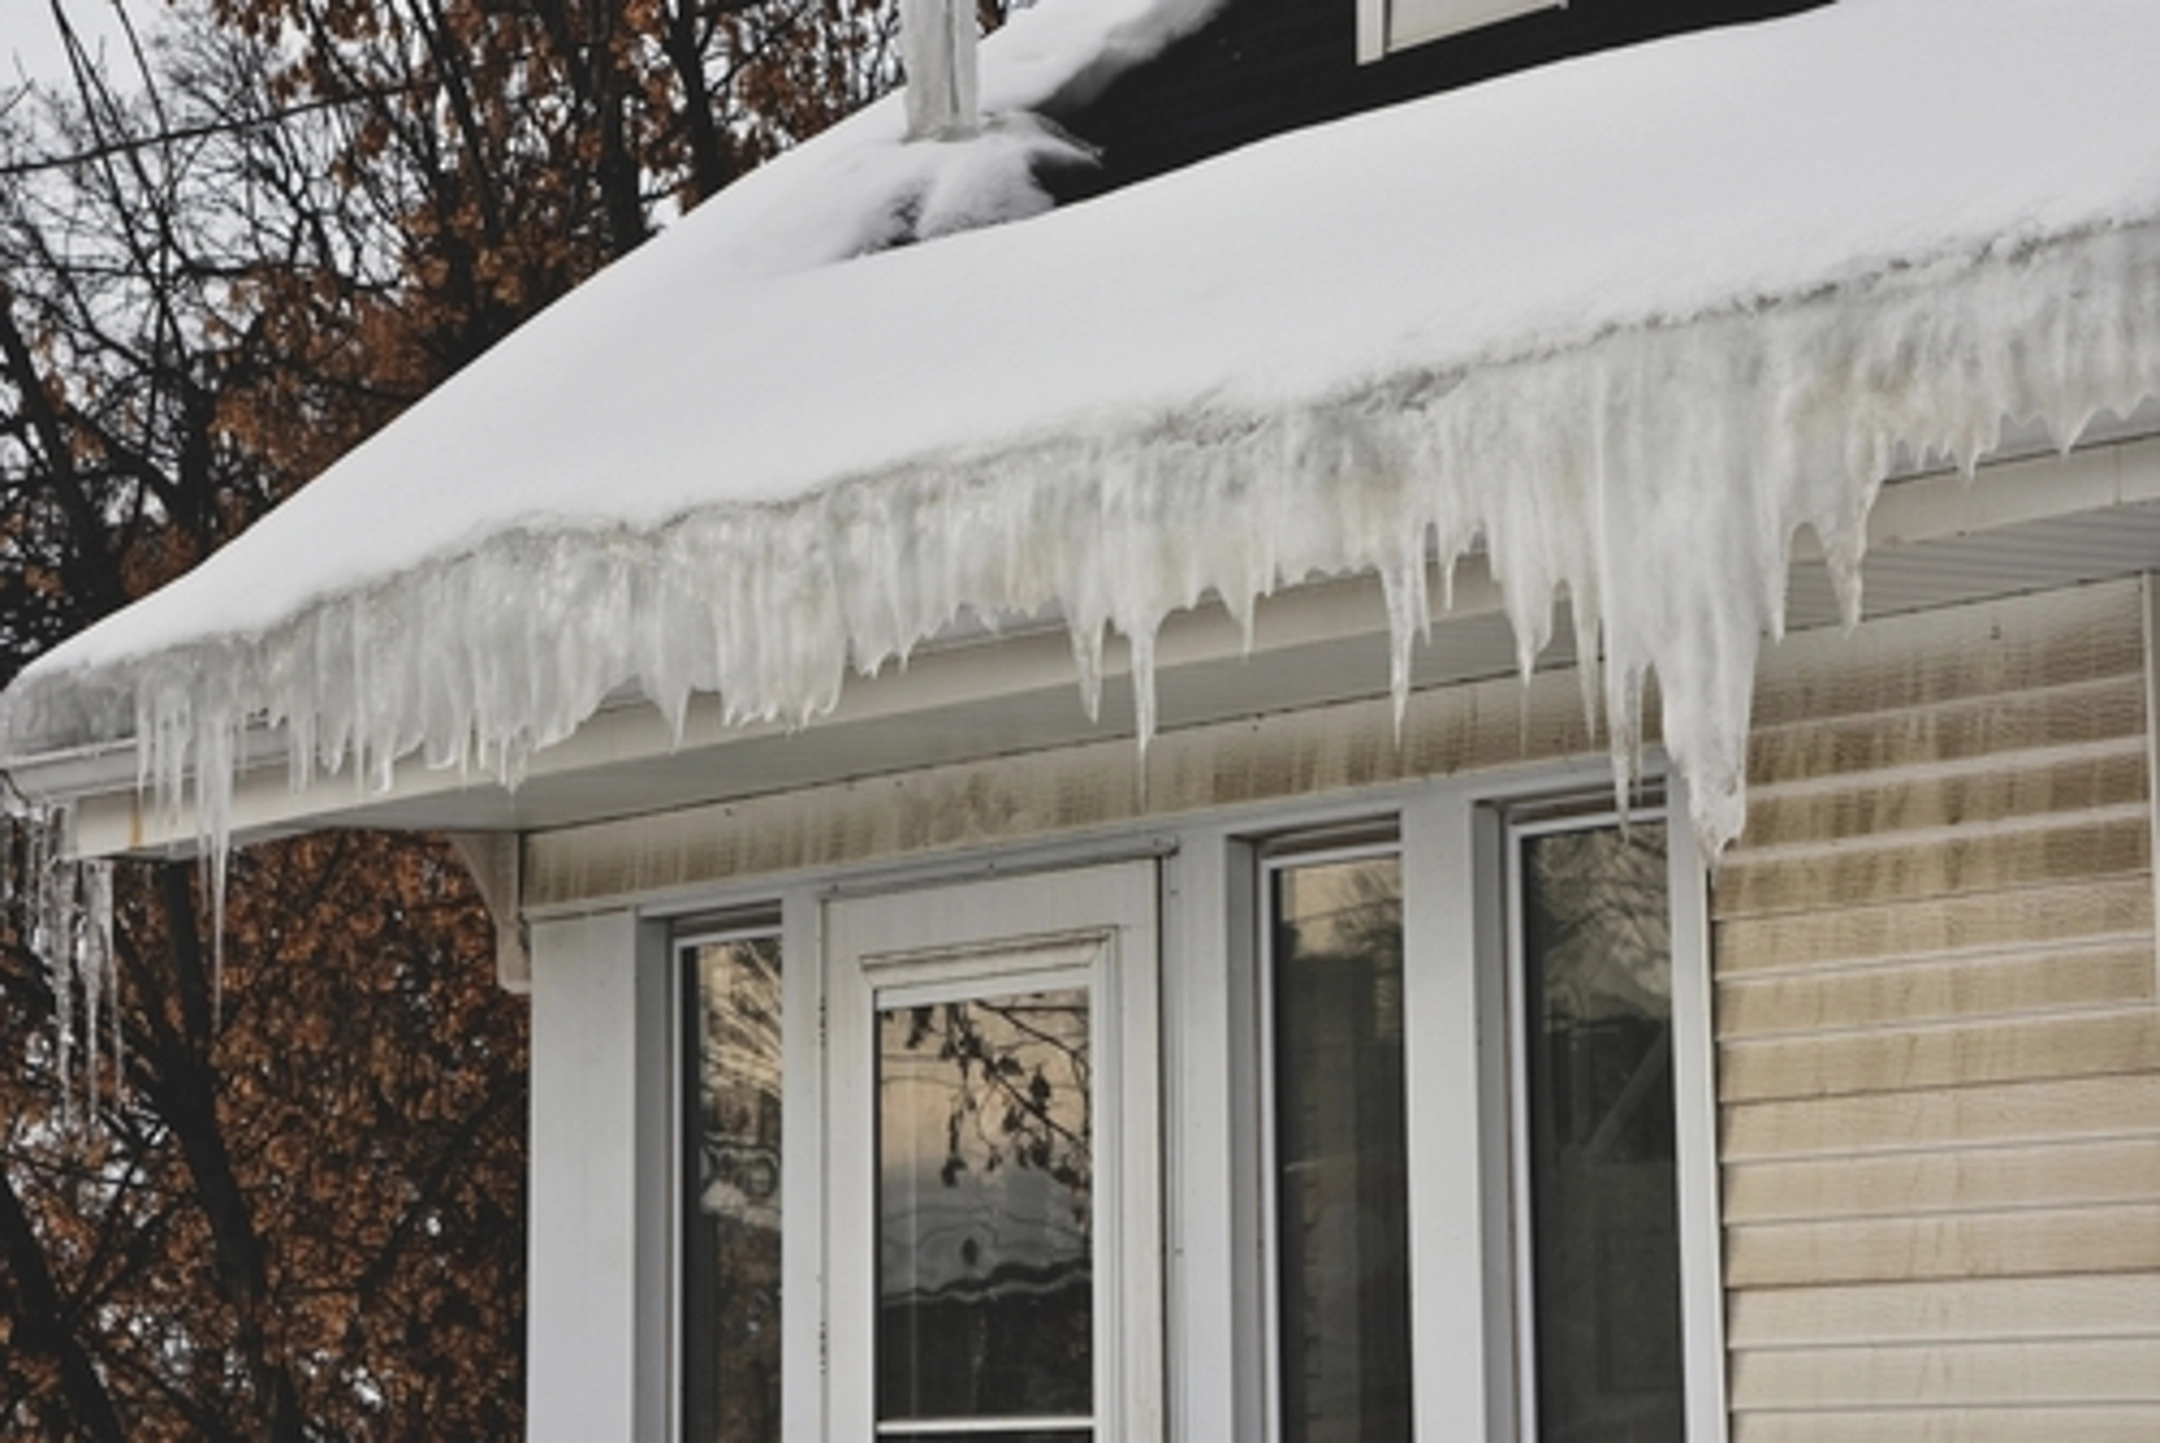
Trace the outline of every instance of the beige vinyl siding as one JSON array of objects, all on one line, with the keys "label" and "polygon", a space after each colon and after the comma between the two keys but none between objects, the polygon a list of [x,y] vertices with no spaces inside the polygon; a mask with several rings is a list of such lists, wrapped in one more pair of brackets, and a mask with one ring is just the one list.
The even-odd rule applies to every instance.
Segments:
[{"label": "beige vinyl siding", "polygon": [[1805,636],[1772,654],[1758,697],[1749,830],[1714,884],[1715,973],[1729,1379],[1734,1443],[2013,1443],[2160,1439],[2160,1011],[2156,999],[2144,593],[2127,582],[1871,624],[1850,638]]},{"label": "beige vinyl siding", "polygon": [[524,849],[523,906],[528,913],[809,871],[1138,827],[1227,808],[1253,807],[1530,763],[1570,769],[1574,785],[1600,792],[1611,785],[1601,739],[1587,725],[1578,678],[1572,670],[1541,671],[1527,685],[1512,675],[1413,693],[1398,726],[1393,703],[1382,696],[1162,732],[1143,757],[1129,735],[1011,756],[998,756],[528,835]]}]

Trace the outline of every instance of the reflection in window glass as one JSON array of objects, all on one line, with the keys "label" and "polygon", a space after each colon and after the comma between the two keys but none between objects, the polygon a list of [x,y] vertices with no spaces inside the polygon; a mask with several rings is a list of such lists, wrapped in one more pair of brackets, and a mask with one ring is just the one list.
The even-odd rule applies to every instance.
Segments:
[{"label": "reflection in window glass", "polygon": [[1389,1443],[1411,1437],[1402,984],[1402,894],[1399,858],[1387,856],[1283,866],[1274,871],[1271,900],[1276,1132],[1280,1437],[1287,1443]]},{"label": "reflection in window glass", "polygon": [[781,1101],[782,1094],[781,969],[778,937],[762,936],[698,944],[686,949],[692,1005],[685,1009],[691,1095],[686,1110],[688,1160],[684,1206],[684,1438],[691,1443],[776,1443],[780,1439]]},{"label": "reflection in window glass", "polygon": [[971,1438],[1086,1438],[1093,1407],[1092,1165],[1088,993],[1076,988],[880,1010],[877,1021],[879,1230],[877,1395],[880,1420],[1012,1421],[1011,1430]]},{"label": "reflection in window glass", "polygon": [[1530,836],[1521,843],[1524,1019],[1538,1436],[1550,1443],[1625,1443],[1683,1439],[1683,1421],[1667,872],[1664,826],[1638,823],[1624,833],[1615,826]]}]

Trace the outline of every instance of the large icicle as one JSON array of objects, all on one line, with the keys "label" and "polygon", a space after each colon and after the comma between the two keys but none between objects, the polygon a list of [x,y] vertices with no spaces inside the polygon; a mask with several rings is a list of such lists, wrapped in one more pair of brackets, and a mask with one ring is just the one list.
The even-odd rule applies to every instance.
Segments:
[{"label": "large icicle", "polygon": [[1403,697],[1431,553],[1447,566],[1482,539],[1528,666],[1548,640],[1557,597],[1570,598],[1585,659],[1602,663],[1602,699],[1621,785],[1634,765],[1646,679],[1658,676],[1664,748],[1689,786],[1695,828],[1713,857],[1742,831],[1750,692],[1761,641],[1780,632],[1790,542],[1802,526],[1821,536],[1849,614],[1856,615],[1866,513],[1899,450],[1967,461],[1996,444],[2006,421],[2042,420],[2065,445],[2103,408],[2126,414],[2160,382],[2160,229],[2144,225],[1903,265],[1798,298],[1610,333],[1571,349],[1491,361],[1467,373],[1403,374],[1265,412],[1215,407],[967,454],[924,457],[780,504],[711,506],[653,531],[534,530],[493,537],[465,555],[317,605],[268,634],[173,649],[125,666],[35,677],[5,699],[13,712],[133,704],[146,777],[170,806],[189,788],[211,853],[226,848],[235,739],[244,720],[287,728],[296,777],[319,765],[377,783],[406,755],[515,780],[529,754],[562,739],[618,688],[633,684],[677,717],[692,691],[718,692],[729,718],[807,721],[835,704],[848,669],[874,673],[963,616],[1033,616],[1055,606],[1070,626],[1083,694],[1094,697],[1106,632],[1132,638],[1142,744],[1154,713],[1148,642],[1167,615],[1212,594],[1243,618],[1257,597],[1305,577],[1364,569],[1382,576],[1398,661],[1388,684]]},{"label": "large icicle", "polygon": [[122,1040],[113,936],[113,889],[110,863],[74,857],[69,811],[25,802],[10,791],[0,790],[0,920],[12,926],[44,971],[54,1006],[52,1045],[63,1119],[74,1120],[77,1051],[86,1110],[96,1108],[101,1060],[100,1018],[109,1019],[114,1075],[120,1077]]}]

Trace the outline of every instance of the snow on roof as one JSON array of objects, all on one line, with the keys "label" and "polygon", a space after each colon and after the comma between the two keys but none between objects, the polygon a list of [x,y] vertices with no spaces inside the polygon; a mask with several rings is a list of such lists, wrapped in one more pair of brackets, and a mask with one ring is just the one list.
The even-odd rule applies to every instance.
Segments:
[{"label": "snow on roof", "polygon": [[57,744],[102,714],[130,720],[162,791],[196,767],[213,813],[235,726],[252,714],[291,726],[295,761],[518,765],[632,684],[678,719],[690,691],[717,691],[733,716],[811,718],[834,702],[848,669],[874,670],[965,615],[1063,614],[1092,704],[1106,626],[1131,637],[1145,736],[1153,633],[1166,614],[1214,592],[1233,609],[1307,574],[1374,568],[1387,586],[1400,690],[1424,607],[1425,558],[1488,549],[1528,664],[1562,590],[1606,661],[1600,684],[1624,772],[1647,672],[1660,677],[1665,743],[1713,849],[1738,833],[1749,692],[1760,639],[1779,627],[1790,536],[1813,525],[1854,603],[1866,510],[1896,455],[1975,456],[2013,419],[2043,419],[2066,444],[2099,409],[2124,413],[2160,388],[2160,11],[2150,0],[1868,0],[1577,60],[1273,140],[1167,177],[1019,222],[862,256],[900,226],[925,234],[1033,210],[1022,174],[1060,141],[1020,113],[1082,70],[1190,24],[1200,8],[1129,0],[1109,32],[1082,32],[1093,4],[1047,0],[985,48],[984,102],[1008,117],[972,141],[901,146],[899,108],[883,102],[733,188],[538,318],[194,572],[39,660],[0,702],[0,754]]}]

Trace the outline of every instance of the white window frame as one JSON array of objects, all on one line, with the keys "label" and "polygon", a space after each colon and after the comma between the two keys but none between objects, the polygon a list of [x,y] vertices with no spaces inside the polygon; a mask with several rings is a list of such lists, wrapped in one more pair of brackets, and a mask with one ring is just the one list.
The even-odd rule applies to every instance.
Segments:
[{"label": "white window frame", "polygon": [[1370,63],[1401,50],[1541,10],[1566,7],[1567,0],[1357,0],[1357,56],[1360,63]]},{"label": "white window frame", "polygon": [[[1714,1088],[1708,953],[1702,936],[1707,917],[1703,870],[1684,811],[1673,813],[1661,801],[1628,810],[1624,820],[1665,824],[1675,1156],[1681,1274],[1678,1278],[1685,1433],[1691,1441],[1724,1439],[1723,1359],[1720,1257],[1713,1206],[1706,1226],[1703,1188],[1716,1188]],[[1535,1437],[1536,1349],[1532,1270],[1536,1241],[1531,1220],[1527,1100],[1526,969],[1522,920],[1525,894],[1520,848],[1525,839],[1621,825],[1624,817],[1607,798],[1565,798],[1533,818],[1519,818],[1499,808],[1504,895],[1499,906],[1508,930],[1498,962],[1505,984],[1508,1077],[1505,1097],[1513,1284],[1511,1297],[1516,1365],[1510,1405],[1522,1437]]]},{"label": "white window frame", "polygon": [[[1165,973],[1170,1076],[1189,1080],[1167,1124],[1172,1158],[1235,1155],[1231,1184],[1182,1180],[1169,1197],[1183,1268],[1170,1279],[1177,1439],[1276,1438],[1278,1352],[1273,1311],[1272,1096],[1266,1089],[1265,858],[1274,837],[1396,823],[1404,882],[1404,1007],[1415,1438],[1518,1443],[1520,1432],[1516,1204],[1512,1165],[1514,1039],[1509,1017],[1508,812],[1535,801],[1594,796],[1611,781],[1601,765],[1581,764],[1427,783],[1362,803],[1335,800],[1270,811],[1262,822],[1186,832],[1169,873],[1176,931]],[[1667,869],[1673,970],[1674,1066],[1687,1435],[1691,1443],[1722,1443],[1727,1437],[1706,880],[1692,832],[1683,821],[1668,828]],[[1684,820],[1686,799],[1674,781],[1664,811]]]},{"label": "white window frame", "polygon": [[[1282,1397],[1281,1272],[1283,1254],[1279,1198],[1277,1024],[1275,1001],[1278,962],[1275,929],[1264,918],[1274,893],[1273,881],[1283,870],[1392,857],[1401,866],[1403,851],[1390,816],[1370,825],[1296,832],[1258,850],[1255,905],[1262,915],[1255,918],[1259,1097],[1263,1116],[1257,1131],[1261,1225],[1266,1260],[1261,1279],[1266,1440],[1282,1438]],[[1408,873],[1402,873],[1407,894]]]},{"label": "white window frame", "polygon": [[[823,1150],[830,1184],[824,1213],[831,1270],[824,1288],[826,1419],[832,1437],[904,1436],[909,1426],[878,1425],[875,1415],[875,1018],[881,1007],[981,995],[995,996],[1084,983],[1089,993],[1096,1193],[1093,1437],[1099,1442],[1162,1437],[1161,1122],[1158,965],[1160,929],[1155,862],[1128,862],[832,900],[826,909],[828,1020]],[[936,1432],[964,1432],[970,1429],[945,1423]]]},{"label": "white window frame", "polygon": [[[665,1202],[668,1289],[665,1298],[667,1354],[664,1412],[667,1439],[684,1437],[689,1338],[685,1323],[687,1199],[691,1148],[689,1098],[696,1060],[686,1046],[691,1010],[698,1002],[692,956],[701,947],[767,939],[779,941],[781,965],[782,1090],[781,1114],[783,1295],[791,1228],[786,1219],[787,1186],[786,1163],[793,1124],[790,1065],[792,1015],[796,1000],[784,923],[779,907],[767,904],[699,914],[696,920],[679,920],[668,928],[669,1016],[665,1052],[669,1082],[666,1126],[671,1151]],[[783,1296],[782,1363],[787,1364],[786,1301]],[[783,1374],[783,1416],[786,1406]],[[814,957],[802,965],[814,967]]]},{"label": "white window frame", "polygon": [[[1514,1040],[1509,1012],[1508,811],[1612,785],[1603,766],[1574,765],[1496,781],[1477,777],[1444,784],[1404,809],[1404,984],[1410,1101],[1410,1261],[1414,1280],[1410,1312],[1419,1362],[1416,1439],[1523,1440],[1518,1410],[1518,1279],[1510,1229],[1517,1227],[1510,1147]],[[1680,1226],[1680,1320],[1689,1443],[1725,1443],[1724,1297],[1717,1230],[1717,1098],[1713,1073],[1709,891],[1682,783],[1669,780],[1663,810],[1672,817],[1665,860],[1672,931],[1672,1053]],[[1473,1319],[1449,1315],[1447,1300],[1467,1296],[1485,1300]],[[1422,1387],[1448,1359],[1456,1359],[1443,1387]],[[1468,1156],[1481,1161],[1475,1170],[1448,1163]]]},{"label": "white window frame", "polygon": [[[650,1127],[645,1103],[639,1113],[639,1255],[660,1261],[639,1266],[639,1335],[634,1437],[682,1441],[687,1338],[683,1326],[687,1071],[692,1063],[683,1046],[686,1008],[694,1003],[684,960],[687,950],[703,944],[777,935],[781,950],[782,1115],[781,1416],[784,1439],[824,1437],[822,1282],[824,1271],[824,1085],[823,1074],[825,970],[821,940],[820,895],[812,886],[756,886],[736,894],[667,900],[639,909],[639,972],[651,971],[656,983],[643,991],[665,996],[641,1021],[638,1046],[640,1091],[661,1123]],[[603,1435],[589,1429],[577,1436],[580,1443]]]},{"label": "white window frame", "polygon": [[[836,1134],[829,1068],[842,986],[825,936],[833,901],[869,894],[916,895],[926,911],[971,879],[1037,873],[1050,897],[1093,869],[1160,865],[1155,958],[1117,1003],[1146,1013],[1125,1035],[1127,1049],[1160,1060],[1149,1101],[1128,1116],[1152,1132],[1157,1179],[1124,1185],[1158,1200],[1160,1238],[1125,1255],[1160,1265],[1152,1280],[1126,1280],[1127,1323],[1151,1340],[1154,1426],[1127,1424],[1123,1437],[1184,1443],[1242,1443],[1272,1436],[1275,1409],[1269,1097],[1264,1093],[1263,865],[1272,838],[1394,823],[1404,876],[1404,1006],[1415,1438],[1518,1443],[1516,1297],[1510,1138],[1506,810],[1526,802],[1611,785],[1601,761],[1586,760],[1216,812],[1155,829],[1004,849],[997,855],[840,870],[746,893],[742,900],[780,911],[783,954],[784,1110],[783,1416],[788,1439],[845,1435],[828,1358],[835,1278],[852,1264],[833,1253]],[[1706,886],[1691,830],[1678,820],[1668,829],[1683,1319],[1689,1443],[1721,1443],[1727,1437]],[[709,895],[643,911],[646,926],[724,902]],[[1685,818],[1685,797],[1669,783],[1668,814]],[[1114,1430],[1108,1397],[1098,1407],[1105,1439]]]}]

